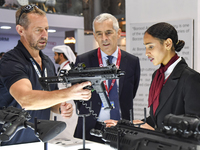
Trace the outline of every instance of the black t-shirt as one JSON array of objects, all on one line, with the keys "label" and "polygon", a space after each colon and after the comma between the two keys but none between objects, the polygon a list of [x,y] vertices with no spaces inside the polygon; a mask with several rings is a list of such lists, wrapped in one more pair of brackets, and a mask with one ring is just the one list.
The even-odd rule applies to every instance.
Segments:
[{"label": "black t-shirt", "polygon": [[[4,57],[0,60],[0,107],[6,106],[4,107],[13,106],[18,108],[22,108],[21,107],[14,98],[10,95],[9,90],[12,84],[16,82],[21,79],[25,79],[23,78],[29,79],[32,85],[32,89],[35,90],[43,90],[38,80],[39,77],[30,59],[31,58],[34,60],[32,57],[20,41],[18,41],[18,45],[13,49],[5,53]],[[29,128],[18,131],[16,134],[9,142],[4,142],[0,145],[7,145],[23,143],[39,141],[37,137],[34,135],[34,131]],[[39,65],[34,61],[42,77],[46,76],[45,75],[44,71],[46,67],[46,72],[47,76],[56,76],[55,69],[54,65],[50,59],[40,51],[40,55],[42,59],[42,65],[44,69],[42,70],[41,70]],[[48,120],[50,116],[50,108],[46,109],[33,111],[28,111],[31,116],[31,122],[34,122],[34,118],[36,117],[39,119]],[[57,85],[56,84],[52,84],[51,86],[51,90],[53,90],[57,89]]]}]

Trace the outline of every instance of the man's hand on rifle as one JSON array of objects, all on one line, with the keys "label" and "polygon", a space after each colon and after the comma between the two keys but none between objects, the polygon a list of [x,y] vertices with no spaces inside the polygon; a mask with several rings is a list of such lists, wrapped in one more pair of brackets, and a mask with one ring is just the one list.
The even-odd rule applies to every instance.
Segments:
[{"label": "man's hand on rifle", "polygon": [[68,93],[68,99],[71,100],[89,100],[91,97],[91,90],[86,89],[82,89],[87,86],[91,86],[91,82],[87,81],[88,82],[83,82],[79,84],[79,83],[76,84],[68,88],[62,90],[66,90],[67,92],[65,93]]},{"label": "man's hand on rifle", "polygon": [[119,121],[115,120],[109,119],[111,120],[105,120],[104,123],[106,123],[106,127],[109,127],[117,125],[117,122]]}]

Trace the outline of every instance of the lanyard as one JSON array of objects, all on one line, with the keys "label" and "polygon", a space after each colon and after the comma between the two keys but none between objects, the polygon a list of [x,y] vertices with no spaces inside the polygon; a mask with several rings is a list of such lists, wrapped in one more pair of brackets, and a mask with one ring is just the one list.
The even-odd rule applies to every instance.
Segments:
[{"label": "lanyard", "polygon": [[66,65],[70,63],[68,60],[60,70],[64,68]]},{"label": "lanyard", "polygon": [[71,62],[67,61],[63,66],[61,69],[59,69],[58,74],[59,77],[60,75],[60,70],[61,70],[68,64]]},{"label": "lanyard", "polygon": [[[40,78],[42,77],[35,63],[31,57],[30,59],[35,70],[38,75],[39,79]],[[45,77],[47,77],[47,69],[46,68],[44,69]]]},{"label": "lanyard", "polygon": [[[98,48],[97,54],[99,63],[99,67],[103,67],[103,61],[102,60],[100,48]],[[109,93],[113,87],[116,80],[117,79],[113,79],[110,87],[108,91],[108,85],[107,87],[106,81],[104,81],[104,85],[108,94],[109,94]],[[120,64],[121,60],[121,51],[118,47],[118,59],[117,57],[116,67],[119,69]]]}]

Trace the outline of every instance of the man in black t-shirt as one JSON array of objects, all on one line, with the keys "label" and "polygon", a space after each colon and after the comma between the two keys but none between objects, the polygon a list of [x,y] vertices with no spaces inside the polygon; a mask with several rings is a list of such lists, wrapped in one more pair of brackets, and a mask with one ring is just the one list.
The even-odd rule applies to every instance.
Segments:
[{"label": "man in black t-shirt", "polygon": [[[38,79],[40,77],[55,76],[55,68],[51,60],[47,56],[43,54],[41,50],[45,48],[48,38],[48,27],[49,29],[47,18],[45,12],[39,9],[34,5],[29,5],[21,7],[17,10],[16,15],[16,30],[20,36],[20,40],[17,46],[12,50],[8,51],[0,61],[0,107],[5,106],[5,107],[12,106],[19,108],[25,108],[31,114],[32,120],[36,117],[39,119],[49,119],[50,111],[50,107],[53,112],[58,113],[61,111],[61,115],[66,118],[71,117],[73,109],[71,104],[66,103],[66,101],[71,100],[86,100],[90,99],[91,95],[91,91],[82,88],[91,84],[90,82],[86,82],[79,84],[74,85],[67,89],[57,90],[57,85],[51,85],[51,91],[43,91]],[[33,142],[38,141],[31,129],[20,130],[11,140],[12,141],[0,143],[3,145],[17,144],[22,143]]]}]

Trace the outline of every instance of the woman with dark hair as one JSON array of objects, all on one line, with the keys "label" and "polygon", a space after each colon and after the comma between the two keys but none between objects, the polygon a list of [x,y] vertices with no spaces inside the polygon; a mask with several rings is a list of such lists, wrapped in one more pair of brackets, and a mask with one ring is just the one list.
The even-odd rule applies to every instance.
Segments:
[{"label": "woman with dark hair", "polygon": [[[168,114],[173,114],[178,115],[187,114],[200,116],[200,74],[188,67],[187,63],[185,62],[184,58],[178,56],[176,52],[179,52],[184,47],[185,43],[184,41],[178,39],[177,31],[172,25],[163,22],[155,24],[148,28],[144,35],[144,44],[146,48],[146,55],[149,59],[154,65],[160,65],[159,69],[154,72],[152,78],[152,82],[150,88],[148,102],[149,102],[148,106],[150,107],[150,115],[147,119],[147,123],[141,126],[141,127],[149,129],[162,129],[164,124],[162,124],[164,117]],[[116,125],[116,121],[107,121],[107,127],[111,126]],[[133,123],[142,123],[142,121],[138,120],[134,120]]]},{"label": "woman with dark hair", "polygon": [[144,44],[146,48],[146,54],[151,62],[155,65],[160,65],[159,69],[154,72],[152,78],[152,82],[150,88],[148,101],[150,109],[150,117],[147,118],[147,122],[151,127],[158,128],[163,128],[163,120],[166,115],[171,113],[177,115],[187,114],[200,116],[200,74],[188,67],[187,63],[185,62],[184,58],[178,56],[176,52],[181,51],[185,44],[185,42],[181,40],[178,40],[177,30],[172,25],[163,22],[155,24],[148,28],[144,35]]}]

